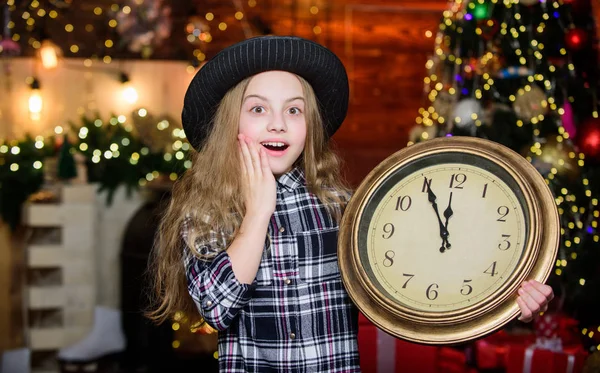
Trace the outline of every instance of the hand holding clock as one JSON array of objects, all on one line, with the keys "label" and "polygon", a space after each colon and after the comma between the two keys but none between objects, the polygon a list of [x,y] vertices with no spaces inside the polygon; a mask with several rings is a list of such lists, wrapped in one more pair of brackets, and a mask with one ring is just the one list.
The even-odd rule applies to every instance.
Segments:
[{"label": "hand holding clock", "polygon": [[519,320],[525,322],[529,322],[533,320],[533,318],[541,312],[545,312],[548,308],[548,304],[554,297],[553,291],[551,287],[534,280],[530,280],[524,282],[518,291],[519,295],[517,299],[517,303],[520,307],[521,313]]}]

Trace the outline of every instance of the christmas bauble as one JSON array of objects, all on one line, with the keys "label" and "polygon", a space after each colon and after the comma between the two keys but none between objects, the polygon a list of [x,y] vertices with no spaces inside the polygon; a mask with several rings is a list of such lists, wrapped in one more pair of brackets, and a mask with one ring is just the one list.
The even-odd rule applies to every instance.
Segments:
[{"label": "christmas bauble", "polygon": [[565,130],[568,134],[570,138],[576,138],[576,128],[574,120],[573,112],[572,107],[569,101],[565,99],[563,106],[564,112],[562,116],[562,124]]},{"label": "christmas bauble", "polygon": [[577,145],[582,153],[583,152],[586,156],[595,160],[600,160],[600,119],[596,118],[591,118],[585,121],[578,134],[576,140]]},{"label": "christmas bauble", "polygon": [[543,90],[536,85],[531,86],[527,86],[517,92],[516,98],[513,104],[513,108],[517,116],[524,121],[530,121],[531,119],[540,115],[546,114],[548,105],[547,104],[547,98]]},{"label": "christmas bauble", "polygon": [[450,118],[456,127],[463,129],[475,126],[475,120],[482,120],[483,113],[483,109],[481,105],[480,101],[474,98],[468,98],[460,101],[456,104],[452,117]]},{"label": "christmas bauble", "polygon": [[567,47],[571,50],[576,50],[574,51],[580,50],[586,46],[589,39],[588,35],[584,29],[578,28],[573,28],[568,31],[565,35],[565,43]]},{"label": "christmas bauble", "polygon": [[536,148],[536,152],[532,152],[533,147],[529,147],[526,155],[530,157],[532,165],[545,177],[554,169],[557,171],[558,176],[564,176],[571,180],[576,180],[580,175],[581,170],[578,164],[578,160],[577,153],[570,142],[563,141],[558,143],[555,136],[550,136],[542,142],[540,149]]},{"label": "christmas bauble", "polygon": [[432,103],[432,105],[438,115],[446,120],[449,120],[452,113],[457,100],[456,94],[452,94],[449,92],[444,90],[439,92],[435,99]]}]

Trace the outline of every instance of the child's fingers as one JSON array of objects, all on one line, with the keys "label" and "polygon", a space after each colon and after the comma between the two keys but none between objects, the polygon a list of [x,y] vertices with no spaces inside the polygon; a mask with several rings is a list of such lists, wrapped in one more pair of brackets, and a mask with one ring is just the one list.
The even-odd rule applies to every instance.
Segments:
[{"label": "child's fingers", "polygon": [[253,169],[254,174],[257,176],[261,176],[262,174],[260,158],[258,153],[258,149],[255,142],[249,138],[246,137],[246,140],[251,158]]},{"label": "child's fingers", "polygon": [[535,287],[530,284],[529,282],[525,282],[524,284],[523,282],[522,288],[530,297],[534,299],[535,302],[541,305],[545,305],[548,301],[547,297]]},{"label": "child's fingers", "polygon": [[271,171],[267,155],[264,149],[264,148],[261,147],[260,150],[260,154],[261,166],[263,174],[263,175],[267,175],[272,172]]},{"label": "child's fingers", "polygon": [[530,285],[542,294],[548,302],[552,300],[554,297],[553,291],[551,287],[534,280],[530,280],[531,281],[528,281],[529,285]]},{"label": "child's fingers", "polygon": [[532,313],[524,302],[521,297],[517,297],[517,304],[518,304],[521,311],[521,316],[518,318],[520,321],[527,322],[531,321],[532,319],[533,314]]},{"label": "child's fingers", "polygon": [[251,157],[250,152],[246,143],[243,138],[240,138],[240,145],[244,167],[245,168],[246,172],[249,176],[253,176],[254,175]]},{"label": "child's fingers", "polygon": [[523,289],[521,289],[523,288],[519,289],[519,293],[520,297],[523,301],[532,314],[536,314],[540,312],[541,308],[540,303],[539,303],[527,292]]}]

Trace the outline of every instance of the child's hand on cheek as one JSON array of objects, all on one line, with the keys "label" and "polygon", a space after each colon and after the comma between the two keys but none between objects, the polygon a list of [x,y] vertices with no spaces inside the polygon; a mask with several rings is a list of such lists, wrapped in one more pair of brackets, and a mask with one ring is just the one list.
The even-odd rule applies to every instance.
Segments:
[{"label": "child's hand on cheek", "polygon": [[541,312],[545,312],[548,308],[548,304],[554,297],[553,291],[551,287],[534,280],[530,280],[524,282],[518,291],[519,295],[517,302],[521,311],[520,321],[529,322]]},{"label": "child's hand on cheek", "polygon": [[239,134],[238,139],[240,150],[241,166],[246,210],[246,214],[257,215],[260,217],[270,218],[275,210],[276,196],[276,183],[270,167],[268,161],[267,155],[262,146],[243,134]]}]

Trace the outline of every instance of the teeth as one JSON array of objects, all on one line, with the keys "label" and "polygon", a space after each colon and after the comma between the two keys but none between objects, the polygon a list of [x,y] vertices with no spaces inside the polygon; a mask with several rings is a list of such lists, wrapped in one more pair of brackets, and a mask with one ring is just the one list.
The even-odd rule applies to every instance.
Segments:
[{"label": "teeth", "polygon": [[263,142],[262,145],[267,145],[275,147],[283,147],[286,145],[282,142]]}]

